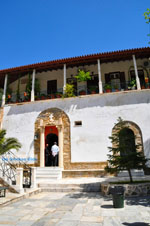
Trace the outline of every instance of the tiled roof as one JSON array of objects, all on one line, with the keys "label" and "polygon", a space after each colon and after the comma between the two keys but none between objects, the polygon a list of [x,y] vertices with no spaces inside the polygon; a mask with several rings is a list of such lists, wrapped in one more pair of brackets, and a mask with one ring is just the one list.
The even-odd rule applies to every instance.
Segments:
[{"label": "tiled roof", "polygon": [[5,73],[12,74],[23,73],[28,72],[34,69],[35,69],[38,71],[45,71],[43,70],[62,68],[65,63],[67,66],[71,66],[80,65],[85,63],[89,64],[88,63],[96,62],[97,59],[100,59],[102,63],[105,62],[120,60],[132,59],[132,55],[135,54],[137,58],[138,57],[142,57],[140,58],[146,57],[150,57],[150,47],[146,47],[142,48],[131,49],[116,51],[108,52],[93,54],[82,56],[67,58],[56,60],[38,63],[22,66],[6,69],[0,70],[0,74],[1,76],[7,74]]}]

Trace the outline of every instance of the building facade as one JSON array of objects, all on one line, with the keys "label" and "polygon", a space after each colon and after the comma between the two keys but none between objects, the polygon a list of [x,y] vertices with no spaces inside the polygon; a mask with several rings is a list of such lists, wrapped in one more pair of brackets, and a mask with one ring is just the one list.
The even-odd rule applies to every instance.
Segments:
[{"label": "building facade", "polygon": [[[111,136],[114,126],[119,116],[126,121],[126,125],[135,135],[135,143],[140,140],[142,146],[141,150],[148,159],[150,156],[150,112],[150,48],[143,48],[141,49],[136,49],[113,52],[85,56],[53,61],[24,66],[0,71],[1,82],[0,84],[3,91],[1,113],[1,128],[6,128],[8,137],[16,137],[22,144],[22,148],[17,154],[18,157],[30,165],[44,167],[51,166],[51,162],[46,163],[45,145],[47,142],[50,149],[55,141],[58,143],[60,149],[58,166],[62,168],[64,176],[85,175],[104,175],[103,169],[107,163],[108,148],[111,144],[108,137]],[[91,80],[85,81],[79,83],[75,77],[79,70],[90,71]],[[59,96],[65,92],[66,84],[74,84],[74,97],[66,98]],[[28,87],[31,87],[28,93]]]}]

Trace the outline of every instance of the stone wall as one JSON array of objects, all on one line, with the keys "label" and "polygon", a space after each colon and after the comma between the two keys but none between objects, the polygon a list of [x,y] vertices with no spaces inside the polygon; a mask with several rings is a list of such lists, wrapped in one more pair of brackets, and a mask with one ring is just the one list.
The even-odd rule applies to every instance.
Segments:
[{"label": "stone wall", "polygon": [[104,183],[101,184],[101,192],[104,196],[108,196],[109,195],[109,191],[110,187],[119,186],[123,186],[125,190],[125,196],[129,197],[132,196],[139,196],[150,195],[150,181],[149,183],[145,183],[131,184],[112,184],[104,182]]}]

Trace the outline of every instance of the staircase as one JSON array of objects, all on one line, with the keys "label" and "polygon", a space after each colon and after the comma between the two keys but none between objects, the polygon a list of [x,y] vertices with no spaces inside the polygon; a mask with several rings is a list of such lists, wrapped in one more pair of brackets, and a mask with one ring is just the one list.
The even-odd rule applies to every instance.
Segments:
[{"label": "staircase", "polygon": [[68,178],[62,179],[62,169],[58,167],[37,167],[36,175],[37,185],[40,188],[45,192],[100,192],[100,181],[92,181],[86,180],[88,181],[82,181],[82,179],[74,179]]},{"label": "staircase", "polygon": [[37,168],[36,172],[36,176],[37,184],[42,183],[47,183],[52,181],[53,180],[57,180],[62,178],[62,169],[58,167],[37,167],[36,170]]}]

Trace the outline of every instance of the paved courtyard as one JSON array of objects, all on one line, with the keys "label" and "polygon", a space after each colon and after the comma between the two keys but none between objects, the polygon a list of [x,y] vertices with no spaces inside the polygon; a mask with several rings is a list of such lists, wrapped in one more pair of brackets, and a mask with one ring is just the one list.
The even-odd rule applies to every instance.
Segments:
[{"label": "paved courtyard", "polygon": [[112,202],[111,198],[106,198],[102,197],[99,193],[48,193],[44,192],[31,196],[30,198],[22,200],[4,207],[0,207],[0,225],[7,225],[11,226],[15,225],[20,226],[47,226],[51,225],[62,226],[113,226],[124,225],[139,226],[150,225],[150,197],[133,198],[129,198],[125,200],[125,207],[121,209],[113,209]]}]

